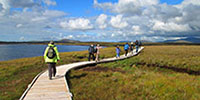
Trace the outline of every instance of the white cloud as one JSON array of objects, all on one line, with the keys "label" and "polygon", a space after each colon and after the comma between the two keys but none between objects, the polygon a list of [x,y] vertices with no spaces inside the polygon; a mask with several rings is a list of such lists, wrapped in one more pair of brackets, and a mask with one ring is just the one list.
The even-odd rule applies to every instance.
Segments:
[{"label": "white cloud", "polygon": [[173,18],[176,20],[173,21],[178,22],[182,22],[183,20],[183,18],[181,17],[177,17]]},{"label": "white cloud", "polygon": [[93,28],[93,25],[90,24],[90,20],[88,19],[83,18],[80,18],[76,19],[72,19],[67,22],[65,21],[60,23],[60,26],[63,28],[67,28],[73,30],[89,30]]},{"label": "white cloud", "polygon": [[0,16],[2,16],[6,14],[9,10],[10,6],[8,4],[6,0],[0,0]]},{"label": "white cloud", "polygon": [[31,8],[35,8],[33,9],[40,8],[41,7],[41,3],[40,5],[39,3],[34,1],[35,0],[0,0],[0,7],[1,5],[3,9],[0,13],[1,17],[3,15],[9,15],[10,13],[10,9],[13,8],[20,8],[24,9],[27,8],[25,9]]},{"label": "white cloud", "polygon": [[103,14],[102,14],[99,16],[98,17],[96,20],[97,25],[98,24],[100,29],[103,29],[107,27],[106,20],[107,22],[107,15]]},{"label": "white cloud", "polygon": [[137,32],[140,31],[140,27],[138,26],[132,26],[132,29]]},{"label": "white cloud", "polygon": [[0,4],[0,16],[4,15],[4,11],[3,6],[4,5]]},{"label": "white cloud", "polygon": [[25,37],[23,35],[22,38],[21,36],[19,40],[25,40]]},{"label": "white cloud", "polygon": [[180,4],[175,6],[179,8],[184,8],[186,6],[191,5],[195,5],[199,6],[200,5],[200,1],[198,0],[185,0]]},{"label": "white cloud", "polygon": [[72,35],[67,35],[69,36],[65,36],[64,39],[73,39],[75,37]]},{"label": "white cloud", "polygon": [[36,21],[42,21],[48,19],[46,17],[42,16],[38,16],[36,17],[31,19],[31,21],[35,22]]},{"label": "white cloud", "polygon": [[[96,8],[97,7],[115,15],[116,13],[117,15],[118,16],[111,17],[110,24],[113,28],[113,32],[109,32],[108,34],[113,34],[113,37],[122,36],[124,36],[123,35],[115,33],[114,31],[120,29],[124,35],[130,38],[134,37],[136,38],[140,38],[143,36],[149,37],[149,38],[157,40],[166,39],[163,37],[178,37],[195,35],[199,35],[198,33],[200,30],[200,22],[199,24],[200,16],[200,4],[199,0],[184,0],[181,4],[175,5],[169,5],[166,3],[162,3],[164,4],[159,3],[159,0],[120,0],[116,3],[107,2],[103,3],[100,3],[96,0],[94,0],[94,4]],[[109,30],[109,28],[111,26],[107,26]],[[128,27],[132,25],[132,28]],[[155,37],[159,37],[159,39],[157,38]]]},{"label": "white cloud", "polygon": [[16,28],[19,28],[23,26],[22,24],[18,24],[17,23]]},{"label": "white cloud", "polygon": [[54,17],[59,17],[67,15],[65,12],[56,10],[46,10],[43,12],[43,16]]},{"label": "white cloud", "polygon": [[114,37],[115,36],[114,32],[112,35],[111,33],[111,37]]},{"label": "white cloud", "polygon": [[94,4],[95,6],[106,10],[110,10],[112,12],[122,14],[131,14],[129,15],[141,14],[141,8],[142,10],[144,6],[146,6],[155,5],[159,3],[159,0],[120,0],[116,3],[112,4],[114,3],[98,3],[98,1],[96,0],[94,0]]},{"label": "white cloud", "polygon": [[86,34],[83,34],[75,36],[78,38],[83,38],[83,39],[87,38],[88,40],[89,36]]},{"label": "white cloud", "polygon": [[116,28],[124,28],[128,26],[128,24],[125,20],[124,22],[123,15],[119,15],[115,16],[111,17],[111,18],[110,22],[113,27]]},{"label": "white cloud", "polygon": [[60,22],[60,26],[63,28],[68,28],[68,24],[65,20],[64,22]]},{"label": "white cloud", "polygon": [[10,7],[9,3],[8,2],[10,1],[6,0],[1,0],[0,3],[1,4],[3,9],[9,9]]},{"label": "white cloud", "polygon": [[133,32],[133,33],[137,35],[138,34],[142,34],[142,32],[140,28],[140,26],[134,26],[136,25],[132,26]]},{"label": "white cloud", "polygon": [[42,12],[34,12],[36,13],[32,12],[34,14],[35,14],[31,19],[31,21],[42,21],[47,20],[50,19],[48,20],[55,18],[59,17],[57,18],[67,15],[65,12],[54,10],[45,10]]},{"label": "white cloud", "polygon": [[[33,8],[35,11],[36,8],[41,10],[42,6],[41,2],[40,1],[32,0],[0,0],[0,7],[1,5],[4,10],[4,12],[9,12],[10,8],[20,8],[25,9],[25,10],[29,8]],[[40,0],[43,1],[46,5],[50,6],[48,5],[56,5],[56,2],[51,0]]]},{"label": "white cloud", "polygon": [[43,0],[43,2],[49,6],[52,6],[50,5],[55,6],[56,4],[56,2],[51,0]]},{"label": "white cloud", "polygon": [[[60,40],[64,35],[68,38],[78,39],[85,40],[83,39],[92,40],[111,40],[133,40],[131,39],[161,40],[171,38],[193,36],[199,36],[200,26],[200,4],[199,0],[184,0],[181,4],[175,5],[169,5],[166,3],[160,5],[159,0],[119,0],[115,3],[110,2],[100,3],[96,0],[94,0],[94,6],[99,8],[101,8],[97,10],[104,10],[104,14],[97,16],[84,17],[65,16],[68,15],[66,12],[55,10],[50,10],[48,6],[56,5],[56,0],[0,0],[0,34],[2,33],[12,35],[19,34],[20,36],[23,32],[23,37],[30,38],[24,34],[28,34],[31,37],[40,37],[53,36],[54,38],[59,37]],[[14,29],[15,34],[12,33]]]},{"label": "white cloud", "polygon": [[176,40],[181,39],[185,39],[185,37],[169,37],[165,40]]},{"label": "white cloud", "polygon": [[153,27],[153,30],[158,31],[174,32],[185,32],[191,30],[189,26],[186,24],[183,25],[174,23],[172,22],[166,23],[159,21],[155,21],[155,23]]},{"label": "white cloud", "polygon": [[0,2],[3,6],[4,9],[10,9],[11,7],[14,8],[26,8],[24,7],[30,8],[34,6],[38,6],[40,5],[32,0],[1,0]]},{"label": "white cloud", "polygon": [[117,3],[122,4],[126,4],[133,3],[137,5],[143,6],[150,5],[155,5],[159,3],[159,0],[119,0],[119,2]]}]

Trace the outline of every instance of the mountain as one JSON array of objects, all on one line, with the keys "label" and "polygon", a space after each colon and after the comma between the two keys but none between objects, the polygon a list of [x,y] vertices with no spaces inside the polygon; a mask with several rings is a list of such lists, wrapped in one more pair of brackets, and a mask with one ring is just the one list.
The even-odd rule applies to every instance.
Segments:
[{"label": "mountain", "polygon": [[[144,40],[137,40],[140,41],[143,43],[152,43],[152,41]],[[129,42],[127,43],[134,42],[136,41],[119,41],[120,43],[124,43]]]},{"label": "mountain", "polygon": [[152,41],[146,40],[138,40],[141,41],[143,43],[154,43]]},{"label": "mountain", "polygon": [[[51,41],[0,41],[0,44],[13,44],[26,43],[48,43]],[[53,42],[57,43],[78,43],[81,41],[67,39],[64,39],[55,41]]]},{"label": "mountain", "polygon": [[200,38],[194,37],[188,37],[184,39],[171,40],[167,40],[163,42],[165,43],[200,43]]},{"label": "mountain", "polygon": [[63,39],[55,42],[62,43],[70,43],[68,42],[73,43],[77,43],[81,41],[67,39]]},{"label": "mountain", "polygon": [[118,41],[121,43],[128,43],[133,41]]}]

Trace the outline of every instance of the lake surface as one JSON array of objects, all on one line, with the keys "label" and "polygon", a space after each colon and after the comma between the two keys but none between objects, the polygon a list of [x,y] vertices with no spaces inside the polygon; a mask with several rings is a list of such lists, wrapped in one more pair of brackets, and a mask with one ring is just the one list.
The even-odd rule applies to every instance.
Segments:
[{"label": "lake surface", "polygon": [[[43,54],[47,46],[48,45],[39,45],[23,44],[11,44],[7,45],[0,45],[0,61],[3,61],[15,59],[28,57],[43,56]],[[66,45],[57,45],[58,51],[61,52],[66,52],[79,51],[88,50],[88,47],[90,46],[82,46]]]}]

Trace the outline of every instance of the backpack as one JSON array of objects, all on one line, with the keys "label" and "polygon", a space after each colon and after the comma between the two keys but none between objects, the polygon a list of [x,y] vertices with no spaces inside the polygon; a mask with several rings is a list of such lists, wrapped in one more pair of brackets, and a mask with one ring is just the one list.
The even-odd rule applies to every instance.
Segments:
[{"label": "backpack", "polygon": [[97,53],[97,48],[95,48],[94,51],[94,53]]},{"label": "backpack", "polygon": [[50,46],[48,50],[47,55],[48,58],[53,59],[56,55],[56,51],[55,53],[54,47]]},{"label": "backpack", "polygon": [[138,45],[139,44],[137,40],[135,43],[135,45]]},{"label": "backpack", "polygon": [[129,45],[127,44],[125,44],[124,49],[124,50],[128,50],[129,49]]}]

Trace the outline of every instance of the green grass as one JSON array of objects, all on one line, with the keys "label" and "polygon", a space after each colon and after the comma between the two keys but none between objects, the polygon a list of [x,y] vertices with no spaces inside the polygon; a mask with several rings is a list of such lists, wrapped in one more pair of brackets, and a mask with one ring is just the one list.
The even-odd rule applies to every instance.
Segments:
[{"label": "green grass", "polygon": [[200,58],[200,51],[198,50],[200,47],[196,46],[147,46],[142,53],[135,57],[128,59],[110,63],[100,64],[96,66],[92,66],[77,70],[71,71],[69,75],[70,81],[70,88],[74,96],[74,100],[200,100],[200,75],[191,75],[186,72],[177,72],[176,70],[172,70],[167,68],[161,68],[158,66],[166,66],[178,68],[184,68],[190,70],[199,71],[200,63],[198,59]]},{"label": "green grass", "polygon": [[199,71],[200,69],[200,46],[148,46],[140,56],[136,57],[139,61],[137,62],[140,62],[148,64],[155,64],[161,66],[167,66],[171,67],[182,68],[194,71]]},{"label": "green grass", "polygon": [[[200,88],[199,90],[200,84],[199,85],[200,79],[200,77],[194,76],[190,76],[186,74],[182,74],[173,72],[170,73],[156,70],[157,69],[150,70],[146,67],[139,66],[134,68],[131,72],[122,73],[118,72],[103,72],[105,71],[100,72],[86,71],[81,70],[73,72],[73,70],[70,75],[71,90],[73,94],[74,92],[74,100],[100,100],[98,99],[107,100],[199,100],[200,98]],[[83,77],[78,77],[78,76],[82,76]]]},{"label": "green grass", "polygon": [[[46,64],[44,62],[43,57],[34,57],[32,58],[26,58],[8,61],[4,61],[0,62],[0,100],[15,100],[19,99],[29,84],[30,84],[34,77],[42,71],[46,70],[47,68]],[[86,51],[81,51],[79,52],[74,52],[60,53],[60,57],[61,59],[58,65],[68,64],[70,63],[82,61],[86,61],[88,56],[88,52]],[[101,50],[102,52],[100,58],[106,58],[115,55],[115,49],[111,47],[109,48],[105,48]]]}]

